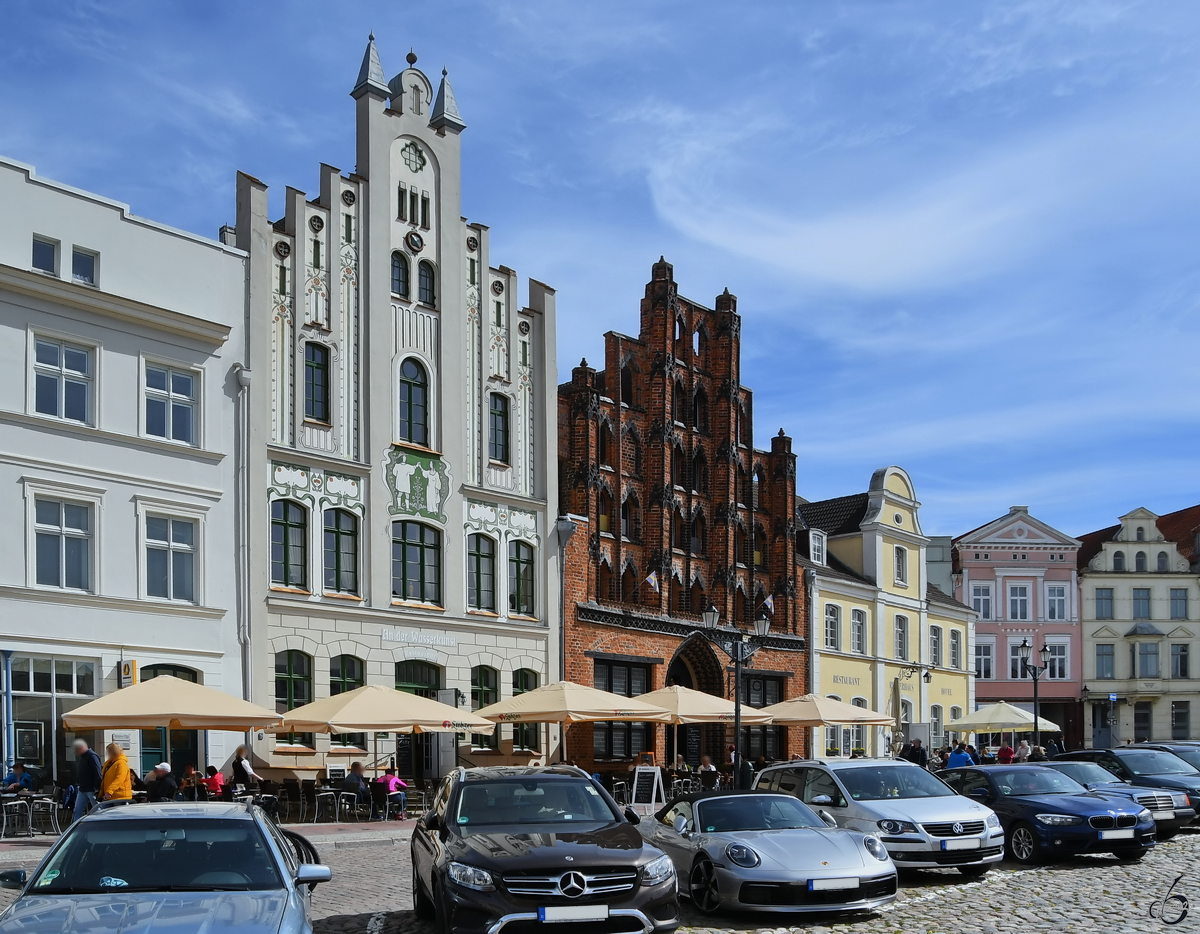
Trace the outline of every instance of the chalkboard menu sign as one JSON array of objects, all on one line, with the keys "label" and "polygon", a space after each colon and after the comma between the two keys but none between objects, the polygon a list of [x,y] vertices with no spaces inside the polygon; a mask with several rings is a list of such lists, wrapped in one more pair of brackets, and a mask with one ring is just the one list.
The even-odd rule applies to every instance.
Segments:
[{"label": "chalkboard menu sign", "polygon": [[413,762],[413,743],[414,735],[410,733],[399,733],[397,737],[396,762],[397,774],[405,778],[415,777]]},{"label": "chalkboard menu sign", "polygon": [[700,761],[701,735],[700,727],[692,726],[685,727],[686,735],[685,760],[694,766],[698,766]]},{"label": "chalkboard menu sign", "polygon": [[666,801],[661,771],[658,767],[638,767],[635,771],[631,805],[633,810],[641,816],[650,816]]}]

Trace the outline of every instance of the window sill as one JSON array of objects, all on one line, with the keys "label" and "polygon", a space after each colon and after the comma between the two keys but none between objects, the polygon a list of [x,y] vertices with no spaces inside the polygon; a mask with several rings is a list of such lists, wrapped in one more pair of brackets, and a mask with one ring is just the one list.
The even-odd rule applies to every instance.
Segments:
[{"label": "window sill", "polygon": [[390,606],[416,609],[420,609],[439,612],[445,612],[445,607],[440,605],[429,603],[413,601],[398,600],[394,599],[390,602]]},{"label": "window sill", "polygon": [[275,747],[274,752],[278,754],[303,755],[303,754],[312,755],[318,754],[315,748],[304,746],[282,744]]},{"label": "window sill", "polygon": [[[132,444],[158,451],[176,453],[186,452],[199,458],[214,461],[221,461],[227,455],[178,442],[172,442],[136,434],[127,434],[101,429],[85,423],[42,414],[11,411],[0,411],[0,422],[40,426],[70,434],[115,441],[125,444]],[[124,480],[129,475],[123,475]]]},{"label": "window sill", "polygon": [[477,608],[468,608],[467,613],[470,615],[497,619],[501,618],[497,612],[489,610]]},{"label": "window sill", "polygon": [[507,462],[493,459],[489,459],[488,463],[489,467],[504,469],[511,469],[511,464]]},{"label": "window sill", "polygon": [[599,466],[601,470],[606,471],[611,473],[615,473],[615,469],[611,464],[601,463]]},{"label": "window sill", "polygon": [[410,450],[439,457],[443,456],[439,450],[412,442],[406,441],[398,441],[394,440],[392,443],[393,448],[397,448],[405,450]]},{"label": "window sill", "polygon": [[311,592],[307,590],[295,588],[291,588],[284,586],[278,586],[273,584],[270,588],[271,591],[277,593],[288,593],[303,596],[312,596]]},{"label": "window sill", "polygon": [[329,755],[357,755],[364,756],[369,755],[369,751],[355,746],[331,746],[328,752]]},{"label": "window sill", "polygon": [[511,613],[509,617],[511,619],[528,622],[540,622],[539,617],[516,613]]},{"label": "window sill", "polygon": [[302,421],[302,425],[326,429],[332,429],[332,422],[305,417]]},{"label": "window sill", "polygon": [[78,590],[68,590],[64,588],[9,586],[0,585],[0,597],[12,599],[23,599],[84,606],[102,607],[121,611],[206,618],[222,618],[227,611],[220,608],[198,606],[194,604],[162,602],[99,594]]},{"label": "window sill", "polygon": [[356,603],[361,603],[365,599],[361,596],[342,592],[325,592],[321,595],[326,598]]},{"label": "window sill", "polygon": [[501,750],[488,747],[471,747],[471,755],[502,755]]},{"label": "window sill", "polygon": [[599,534],[603,538],[610,540],[615,540],[615,536],[610,532],[602,529]]}]

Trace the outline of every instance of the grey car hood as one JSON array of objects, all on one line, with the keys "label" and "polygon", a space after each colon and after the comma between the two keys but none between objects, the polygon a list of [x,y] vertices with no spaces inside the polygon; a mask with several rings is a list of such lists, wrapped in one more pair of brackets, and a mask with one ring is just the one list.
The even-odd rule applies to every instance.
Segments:
[{"label": "grey car hood", "polygon": [[[739,843],[751,847],[760,855],[762,868],[807,869],[860,871],[867,865],[860,835],[843,830],[803,828],[736,832],[706,835],[721,842],[721,848],[730,843]],[[884,871],[886,867],[883,862],[870,857],[871,867]]]},{"label": "grey car hood", "polygon": [[217,934],[276,934],[287,910],[290,895],[285,889],[260,892],[121,893],[117,891],[98,894],[72,895],[28,895],[18,900],[0,918],[0,934],[159,934]]}]

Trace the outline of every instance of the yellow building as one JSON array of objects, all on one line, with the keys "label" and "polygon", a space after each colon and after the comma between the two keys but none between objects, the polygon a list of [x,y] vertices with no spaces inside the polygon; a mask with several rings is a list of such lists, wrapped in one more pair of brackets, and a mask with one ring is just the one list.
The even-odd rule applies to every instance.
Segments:
[{"label": "yellow building", "polygon": [[[813,692],[893,715],[898,707],[907,736],[922,736],[933,747],[945,742],[945,724],[974,709],[974,683],[968,660],[973,658],[974,611],[928,583],[926,569],[927,538],[921,532],[918,501],[906,471],[894,466],[875,471],[867,492],[799,505],[798,562],[803,568],[811,623],[811,683]],[[875,727],[832,727],[812,733],[813,754],[849,755],[856,749],[869,756],[888,756],[902,737],[890,729]]]}]

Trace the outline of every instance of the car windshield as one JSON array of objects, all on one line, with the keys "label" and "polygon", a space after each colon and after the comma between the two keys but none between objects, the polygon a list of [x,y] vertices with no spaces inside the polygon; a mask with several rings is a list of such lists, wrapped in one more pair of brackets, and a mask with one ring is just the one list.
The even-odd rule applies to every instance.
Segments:
[{"label": "car windshield", "polygon": [[1195,774],[1198,770],[1172,753],[1160,751],[1145,750],[1133,752],[1121,753],[1120,760],[1134,775],[1175,774]]},{"label": "car windshield", "polygon": [[1115,775],[1094,762],[1062,762],[1060,763],[1049,763],[1048,767],[1060,772],[1082,784],[1118,783],[1122,781]]},{"label": "car windshield", "polygon": [[915,766],[888,765],[841,769],[836,773],[852,799],[861,801],[952,796],[956,793],[939,779],[923,769]]},{"label": "car windshield", "polygon": [[1007,796],[1017,796],[1051,794],[1069,794],[1086,793],[1087,789],[1069,775],[1047,768],[1016,767],[1009,769],[991,770],[990,774],[1001,794]]},{"label": "car windshield", "polygon": [[284,887],[275,860],[258,826],[251,820],[185,819],[158,818],[153,820],[135,819],[89,820],[72,829],[63,844],[41,868],[32,883],[31,892],[40,894],[249,890],[275,890]]},{"label": "car windshield", "polygon": [[1171,750],[1172,754],[1183,760],[1191,766],[1200,770],[1200,748],[1192,747],[1182,747]]},{"label": "car windshield", "polygon": [[792,796],[777,795],[731,795],[697,802],[697,826],[707,833],[718,833],[738,831],[752,831],[827,826],[811,809]]},{"label": "car windshield", "polygon": [[580,780],[523,778],[488,781],[469,782],[460,796],[454,821],[463,831],[480,826],[538,824],[564,824],[605,823],[613,821],[616,816],[592,783]]}]

